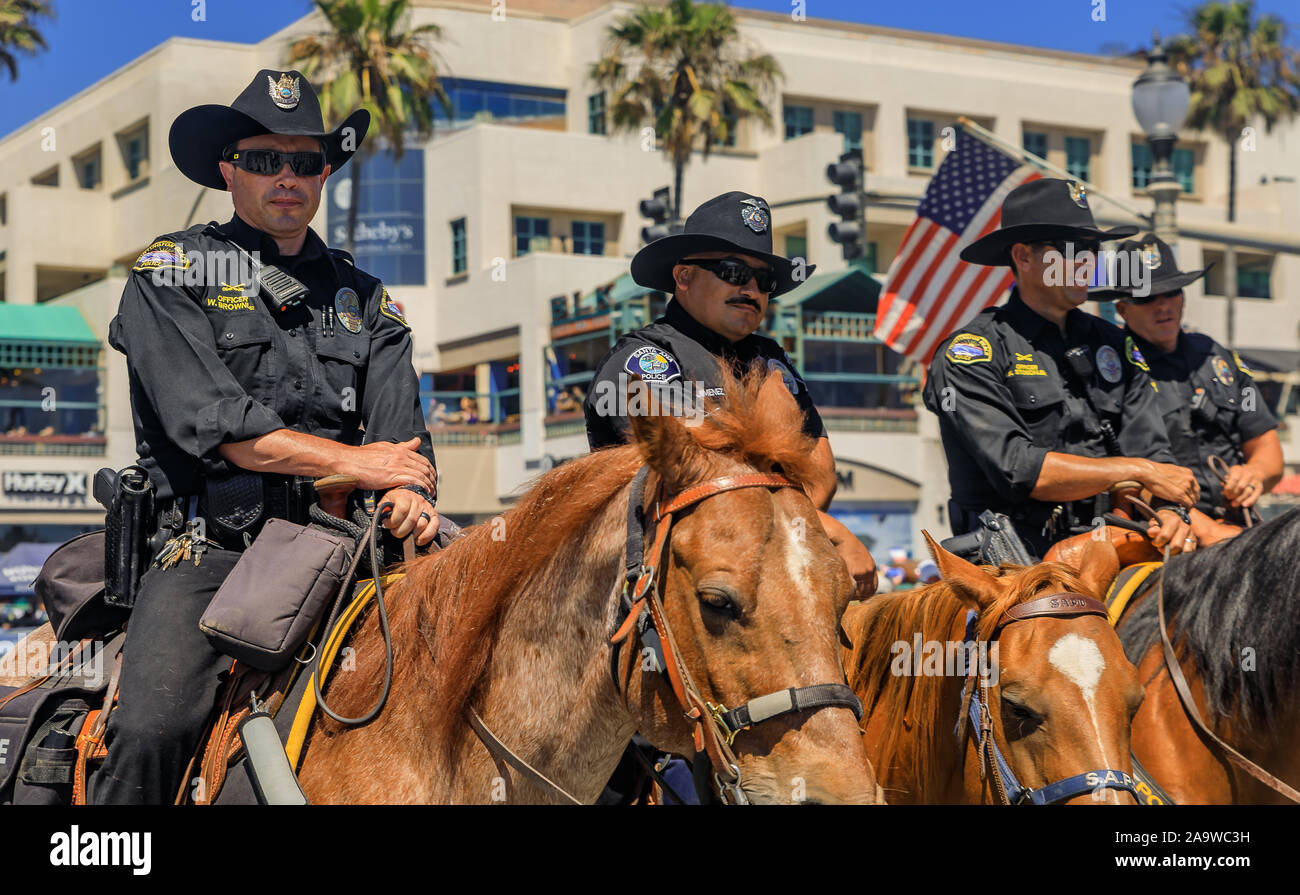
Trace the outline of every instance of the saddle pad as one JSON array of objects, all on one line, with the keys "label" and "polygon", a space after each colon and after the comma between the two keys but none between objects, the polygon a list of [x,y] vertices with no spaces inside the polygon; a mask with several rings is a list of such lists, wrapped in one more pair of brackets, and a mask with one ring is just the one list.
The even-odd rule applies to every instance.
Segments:
[{"label": "saddle pad", "polygon": [[1163,567],[1163,562],[1145,562],[1128,566],[1121,571],[1113,583],[1105,599],[1108,612],[1108,618],[1113,628],[1117,625],[1129,603],[1136,594],[1155,583],[1159,570]]}]

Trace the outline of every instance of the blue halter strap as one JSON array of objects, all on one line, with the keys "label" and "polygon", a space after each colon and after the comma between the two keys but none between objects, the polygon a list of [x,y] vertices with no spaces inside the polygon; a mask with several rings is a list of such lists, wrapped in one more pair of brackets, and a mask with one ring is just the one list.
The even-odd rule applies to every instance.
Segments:
[{"label": "blue halter strap", "polygon": [[[991,727],[986,732],[982,725],[988,712],[983,687],[979,686],[976,674],[972,671],[963,690],[963,704],[968,706],[969,723],[977,744],[982,765],[992,756],[991,764],[999,777],[1008,804],[1050,805],[1087,793],[1110,789],[1129,792],[1136,800],[1138,795],[1133,778],[1126,772],[1109,768],[1095,769],[1054,782],[1035,790],[1021,784],[1000,750]],[[997,629],[1009,622],[1031,617],[1097,614],[1097,601],[1074,594],[1057,594],[1012,608],[1021,611],[1004,618]],[[977,612],[968,611],[965,628],[966,653],[968,661],[975,655]],[[955,732],[961,747],[964,736],[963,719],[959,717]]]}]

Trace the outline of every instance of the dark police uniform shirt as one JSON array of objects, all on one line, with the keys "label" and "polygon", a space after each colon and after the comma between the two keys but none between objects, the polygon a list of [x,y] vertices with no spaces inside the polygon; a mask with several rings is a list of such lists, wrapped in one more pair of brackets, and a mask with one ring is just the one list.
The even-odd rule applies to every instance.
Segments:
[{"label": "dark police uniform shirt", "polygon": [[[201,225],[157,238],[134,264],[109,333],[110,344],[127,356],[134,425],[140,461],[163,499],[200,493],[204,477],[237,470],[217,452],[220,444],[248,440],[284,427],[353,446],[365,442],[421,440],[420,452],[433,463],[432,443],[422,415],[409,328],[379,280],[354,267],[346,252],[331,249],[309,228],[300,254],[281,257],[274,239],[234,216],[229,223]],[[280,312],[249,283],[217,282],[206,252],[233,253],[224,235],[295,277],[311,291],[299,306]],[[198,264],[209,270],[187,286],[182,280]],[[172,279],[155,285],[154,274]]]},{"label": "dark police uniform shirt", "polygon": [[826,431],[804,382],[780,345],[772,339],[753,333],[735,344],[699,323],[674,300],[669,303],[663,316],[639,330],[623,335],[599,363],[584,408],[589,446],[593,449],[626,443],[630,436],[627,417],[609,412],[615,404],[610,397],[623,394],[624,383],[634,375],[649,383],[702,382],[706,399],[717,401],[723,396],[719,381],[719,360],[729,361],[735,374],[742,375],[753,361],[765,364],[768,369],[779,372],[804,414],[804,431],[813,438],[825,437]]},{"label": "dark police uniform shirt", "polygon": [[[1029,309],[1014,288],[1005,306],[982,310],[970,323],[940,345],[932,361],[923,394],[926,406],[938,416],[953,500],[970,516],[988,508],[1029,522],[1020,535],[1037,537],[1055,505],[1029,499],[1048,451],[1091,457],[1109,456],[1101,422],[1108,419],[1118,441],[1120,455],[1175,463],[1157,405],[1157,389],[1144,368],[1126,351],[1124,331],[1106,321],[1075,308],[1067,313],[1065,337],[1052,322]],[[1093,369],[1086,381],[1076,375],[1064,355],[1073,346],[1085,346]],[[969,530],[970,523],[954,513],[953,526],[957,534]]]},{"label": "dark police uniform shirt", "polygon": [[1202,333],[1180,333],[1175,349],[1167,354],[1135,334],[1130,335],[1139,358],[1149,365],[1150,376],[1159,384],[1158,402],[1177,463],[1194,471],[1202,492],[1197,507],[1211,516],[1222,517],[1222,483],[1209,467],[1208,458],[1217,454],[1230,467],[1245,462],[1242,444],[1278,427],[1276,420],[1245,365],[1238,356]]}]

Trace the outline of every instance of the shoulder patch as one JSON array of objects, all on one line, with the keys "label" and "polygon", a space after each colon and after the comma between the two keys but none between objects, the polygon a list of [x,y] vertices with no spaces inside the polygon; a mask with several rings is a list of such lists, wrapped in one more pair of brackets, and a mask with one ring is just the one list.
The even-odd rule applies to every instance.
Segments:
[{"label": "shoulder patch", "polygon": [[670,354],[657,346],[649,345],[635,349],[628,357],[624,365],[624,369],[648,382],[667,382],[681,376],[680,363]]},{"label": "shoulder patch", "polygon": [[1122,370],[1118,352],[1112,345],[1103,345],[1096,350],[1096,366],[1102,378],[1107,382],[1112,384],[1117,383],[1122,379]]},{"label": "shoulder patch", "polygon": [[1215,355],[1211,361],[1216,379],[1224,386],[1232,386],[1234,382],[1234,378],[1228,363],[1222,356]]},{"label": "shoulder patch", "polygon": [[782,361],[776,358],[769,358],[767,361],[767,369],[770,371],[776,371],[781,375],[783,382],[788,391],[794,396],[798,396],[800,388],[800,380],[796,377],[791,369]]},{"label": "shoulder patch", "polygon": [[410,330],[410,326],[405,319],[403,313],[392,298],[388,294],[386,288],[381,286],[381,293],[379,311],[382,315],[386,316],[396,321],[408,330]]},{"label": "shoulder patch", "polygon": [[1126,336],[1125,341],[1125,353],[1127,358],[1132,364],[1145,372],[1149,373],[1150,369],[1144,357],[1136,345],[1131,336]]},{"label": "shoulder patch", "polygon": [[1242,360],[1236,351],[1232,351],[1232,356],[1238,369],[1243,373],[1247,375],[1253,375],[1252,371]]},{"label": "shoulder patch", "polygon": [[185,255],[184,248],[171,239],[158,239],[153,242],[138,258],[132,268],[133,271],[151,271],[161,269],[168,269],[187,270],[190,264],[190,259]]},{"label": "shoulder patch", "polygon": [[952,338],[945,352],[945,356],[950,362],[965,365],[977,363],[985,363],[991,361],[993,356],[990,342],[984,337],[970,333],[961,333]]}]

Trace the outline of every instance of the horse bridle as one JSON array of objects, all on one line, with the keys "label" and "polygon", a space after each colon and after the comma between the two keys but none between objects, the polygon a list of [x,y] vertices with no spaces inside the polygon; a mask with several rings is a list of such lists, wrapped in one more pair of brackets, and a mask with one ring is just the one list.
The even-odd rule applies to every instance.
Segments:
[{"label": "horse bridle", "polygon": [[[967,674],[956,732],[959,749],[964,743],[967,721],[977,740],[981,781],[985,780],[990,768],[994,769],[993,788],[1004,804],[1023,804],[1044,805],[1058,803],[1085,793],[1106,789],[1127,791],[1137,798],[1137,790],[1131,775],[1119,770],[1107,768],[1095,769],[1054,782],[1035,790],[1021,784],[996,743],[988,703],[988,682],[986,673],[979,673],[977,682],[978,663],[972,657],[980,644],[975,635],[979,615],[972,610],[967,614],[965,635]],[[1072,592],[1061,592],[1018,604],[1007,609],[982,645],[987,648],[1007,625],[1022,620],[1046,617],[1068,618],[1083,615],[1097,615],[1108,619],[1106,607],[1096,599]]]},{"label": "horse bridle", "polygon": [[797,484],[779,474],[751,473],[720,477],[690,487],[668,500],[656,500],[653,505],[654,535],[648,552],[644,548],[647,539],[646,510],[642,502],[651,467],[643,466],[633,481],[629,497],[625,574],[616,632],[609,638],[615,649],[611,660],[616,689],[621,690],[618,678],[618,648],[636,628],[644,644],[655,653],[686,718],[692,723],[696,765],[707,759],[712,768],[712,782],[724,804],[747,804],[737,759],[730,746],[742,730],[783,715],[832,707],[850,708],[860,721],[862,714],[861,703],[845,682],[794,687],[753,698],[734,710],[705,700],[682,660],[663,608],[664,573],[668,544],[674,516],[715,495],[744,488],[799,488]]}]

